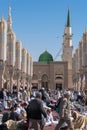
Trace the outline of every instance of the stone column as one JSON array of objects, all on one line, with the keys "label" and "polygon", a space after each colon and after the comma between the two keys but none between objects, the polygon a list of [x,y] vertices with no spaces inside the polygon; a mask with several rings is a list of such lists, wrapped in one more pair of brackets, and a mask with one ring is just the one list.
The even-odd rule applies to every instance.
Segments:
[{"label": "stone column", "polygon": [[5,84],[3,82],[4,78],[3,78],[5,66],[3,61],[0,60],[0,88],[3,88],[3,84]]},{"label": "stone column", "polygon": [[22,72],[21,77],[21,82],[23,86],[23,89],[25,87],[25,83],[26,77],[24,72]]},{"label": "stone column", "polygon": [[27,85],[28,91],[29,89],[29,75],[26,75],[26,79]]},{"label": "stone column", "polygon": [[0,69],[0,88],[3,88],[3,83],[4,85],[3,80],[3,73]]},{"label": "stone column", "polygon": [[13,85],[13,80],[14,70],[13,66],[9,66],[9,73],[10,81],[10,85],[9,89],[12,93]]},{"label": "stone column", "polygon": [[16,71],[16,75],[17,85],[17,90],[18,92],[20,88],[20,84],[21,72],[18,68]]},{"label": "stone column", "polygon": [[87,91],[87,65],[85,68],[85,88]]},{"label": "stone column", "polygon": [[32,78],[33,77],[29,76],[29,87],[30,91],[32,87]]}]

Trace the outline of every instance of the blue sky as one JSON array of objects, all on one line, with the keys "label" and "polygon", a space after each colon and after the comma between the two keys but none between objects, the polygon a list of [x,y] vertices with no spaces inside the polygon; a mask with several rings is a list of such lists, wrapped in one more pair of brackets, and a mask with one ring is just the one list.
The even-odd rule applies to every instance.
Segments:
[{"label": "blue sky", "polygon": [[[17,39],[22,41],[22,47],[27,48],[27,49],[30,53],[32,56],[34,61],[38,61],[40,54],[46,50],[50,53],[51,53],[54,59],[62,47],[63,38],[62,38],[67,19],[67,15],[68,7],[70,8],[70,14],[71,22],[73,37],[73,41],[74,51],[78,46],[80,40],[81,40],[83,33],[85,30],[87,26],[87,0],[0,0],[0,17],[4,16],[4,17],[7,21],[8,11],[8,5],[10,5],[12,9],[12,13],[13,29],[16,35],[16,37]],[[61,57],[59,56],[55,59],[57,60]]]}]

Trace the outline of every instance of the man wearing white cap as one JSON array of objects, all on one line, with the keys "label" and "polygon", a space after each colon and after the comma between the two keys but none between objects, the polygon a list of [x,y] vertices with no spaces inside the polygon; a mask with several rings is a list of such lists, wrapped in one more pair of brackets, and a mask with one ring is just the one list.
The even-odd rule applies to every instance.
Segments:
[{"label": "man wearing white cap", "polygon": [[60,130],[61,127],[64,122],[66,122],[70,130],[74,130],[74,129],[71,118],[71,111],[70,98],[70,91],[65,91],[64,95],[64,99],[63,97],[60,103],[60,109],[59,113],[60,119],[56,127],[55,126],[55,130]]}]

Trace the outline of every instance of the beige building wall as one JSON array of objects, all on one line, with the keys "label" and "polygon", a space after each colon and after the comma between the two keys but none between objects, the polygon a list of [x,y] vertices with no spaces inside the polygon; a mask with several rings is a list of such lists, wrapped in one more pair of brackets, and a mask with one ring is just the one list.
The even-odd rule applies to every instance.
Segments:
[{"label": "beige building wall", "polygon": [[32,86],[36,85],[38,88],[44,87],[42,85],[43,80],[42,82],[42,79],[43,75],[47,75],[48,79],[47,80],[47,88],[45,89],[56,89],[61,87],[65,89],[66,88],[68,88],[68,66],[67,62],[59,62],[55,61],[57,62],[50,62],[50,64],[45,63],[41,62],[34,62],[33,65],[33,71],[34,73],[32,81]]}]

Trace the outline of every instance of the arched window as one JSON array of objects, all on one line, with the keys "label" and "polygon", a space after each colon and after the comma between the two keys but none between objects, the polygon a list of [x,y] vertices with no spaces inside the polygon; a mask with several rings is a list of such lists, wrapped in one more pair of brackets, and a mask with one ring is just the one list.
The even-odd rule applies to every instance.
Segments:
[{"label": "arched window", "polygon": [[45,73],[42,77],[42,81],[46,82],[47,80],[48,82],[48,77]]}]

